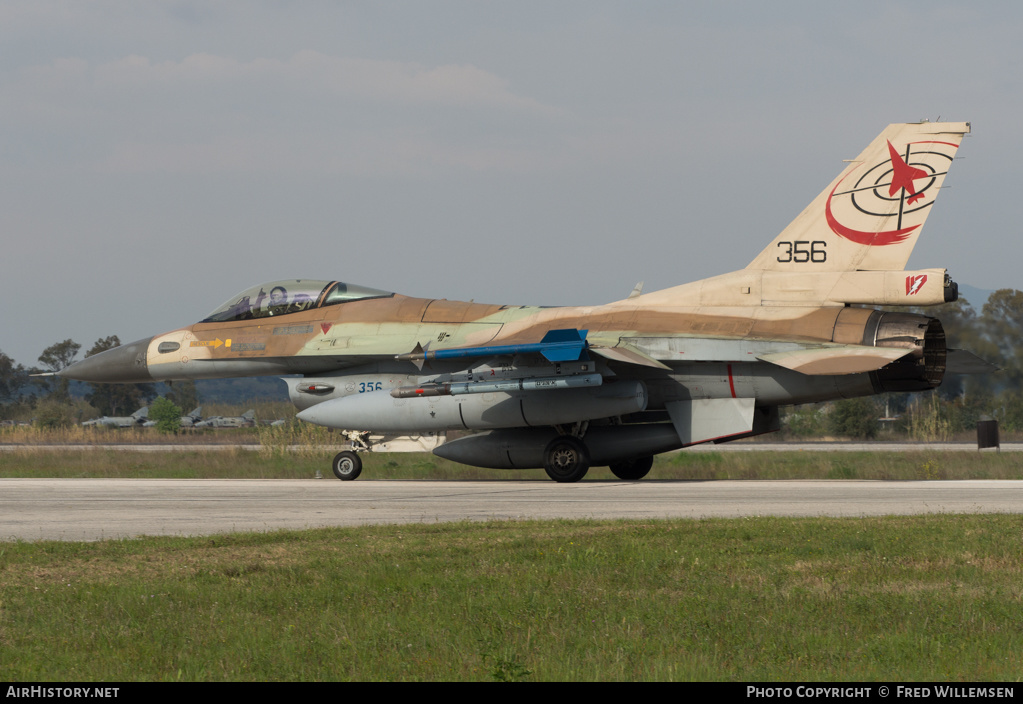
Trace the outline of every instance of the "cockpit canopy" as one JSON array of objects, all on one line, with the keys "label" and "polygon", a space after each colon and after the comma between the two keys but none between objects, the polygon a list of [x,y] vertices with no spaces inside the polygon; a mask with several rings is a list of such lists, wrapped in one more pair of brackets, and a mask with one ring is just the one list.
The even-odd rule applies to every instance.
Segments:
[{"label": "cockpit canopy", "polygon": [[223,322],[264,318],[283,315],[368,298],[392,297],[394,293],[336,281],[310,280],[282,280],[262,284],[246,290],[232,297],[200,322]]}]

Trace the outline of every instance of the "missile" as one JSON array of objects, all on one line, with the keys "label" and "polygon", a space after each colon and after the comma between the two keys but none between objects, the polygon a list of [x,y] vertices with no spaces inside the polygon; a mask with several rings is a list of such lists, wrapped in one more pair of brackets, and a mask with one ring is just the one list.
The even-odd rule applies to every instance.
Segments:
[{"label": "missile", "polygon": [[500,380],[496,381],[466,382],[431,384],[419,386],[401,387],[391,390],[389,394],[395,398],[407,398],[505,392],[546,390],[601,386],[603,380],[601,375],[595,373],[556,377],[544,377]]}]

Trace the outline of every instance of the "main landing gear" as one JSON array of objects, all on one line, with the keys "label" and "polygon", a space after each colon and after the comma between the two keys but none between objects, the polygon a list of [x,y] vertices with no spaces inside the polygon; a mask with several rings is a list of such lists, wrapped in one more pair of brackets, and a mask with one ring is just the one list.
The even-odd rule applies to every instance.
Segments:
[{"label": "main landing gear", "polygon": [[[544,469],[551,479],[560,483],[571,483],[580,481],[588,472],[591,462],[589,450],[581,439],[573,435],[563,434],[548,442],[543,454]],[[352,481],[359,477],[362,471],[363,462],[356,450],[362,449],[369,450],[363,437],[350,438],[352,449],[340,451],[332,460],[331,469],[336,478],[343,481]],[[633,481],[641,479],[649,473],[653,463],[653,456],[645,456],[625,461],[609,464],[611,471],[619,480]]]},{"label": "main landing gear", "polygon": [[653,463],[653,456],[647,456],[623,462],[609,464],[609,467],[613,474],[620,479],[625,480],[639,480],[646,476],[649,472]]},{"label": "main landing gear", "polygon": [[[545,471],[551,479],[562,484],[580,481],[587,473],[590,466],[590,454],[584,442],[573,435],[562,435],[552,440],[546,447],[543,457]],[[646,456],[610,464],[609,467],[614,475],[622,480],[633,481],[641,479],[649,473],[653,463],[653,456]]]},{"label": "main landing gear", "polygon": [[590,466],[590,456],[585,444],[577,438],[570,435],[562,435],[549,442],[544,451],[544,468],[549,477],[555,481],[562,483],[577,482],[585,476]]}]

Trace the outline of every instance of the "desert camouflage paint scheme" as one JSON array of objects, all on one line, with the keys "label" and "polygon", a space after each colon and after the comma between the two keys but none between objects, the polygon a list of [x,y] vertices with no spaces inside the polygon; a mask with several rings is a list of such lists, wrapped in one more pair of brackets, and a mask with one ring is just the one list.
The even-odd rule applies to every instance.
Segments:
[{"label": "desert camouflage paint scheme", "polygon": [[[644,477],[654,454],[707,441],[722,442],[779,429],[778,406],[897,391],[932,389],[940,384],[949,358],[940,321],[929,316],[877,311],[873,306],[932,306],[955,300],[958,291],[944,269],[904,269],[969,123],[891,124],[745,269],[644,295],[638,286],[627,299],[599,306],[546,308],[416,298],[336,281],[286,280],[259,285],[233,297],[199,323],[95,355],[60,372],[63,376],[90,381],[128,382],[277,374],[299,375],[285,379],[303,421],[349,430],[412,434],[461,430],[484,431],[437,446],[434,453],[472,465],[508,468],[544,467],[555,481],[577,481],[591,465],[607,465],[622,479]],[[341,453],[333,468],[341,479],[355,478],[362,465],[353,453]]]}]

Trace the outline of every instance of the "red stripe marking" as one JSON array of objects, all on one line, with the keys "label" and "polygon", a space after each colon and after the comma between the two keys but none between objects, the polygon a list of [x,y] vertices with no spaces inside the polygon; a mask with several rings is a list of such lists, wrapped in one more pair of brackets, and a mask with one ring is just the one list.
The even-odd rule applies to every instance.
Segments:
[{"label": "red stripe marking", "polygon": [[736,398],[736,394],[734,385],[734,381],[732,369],[732,365],[728,363],[727,367],[729,384],[732,398]]},{"label": "red stripe marking", "polygon": [[950,142],[931,140],[928,141],[921,141],[911,142],[908,144],[938,144],[950,146],[957,148],[961,145]]}]

